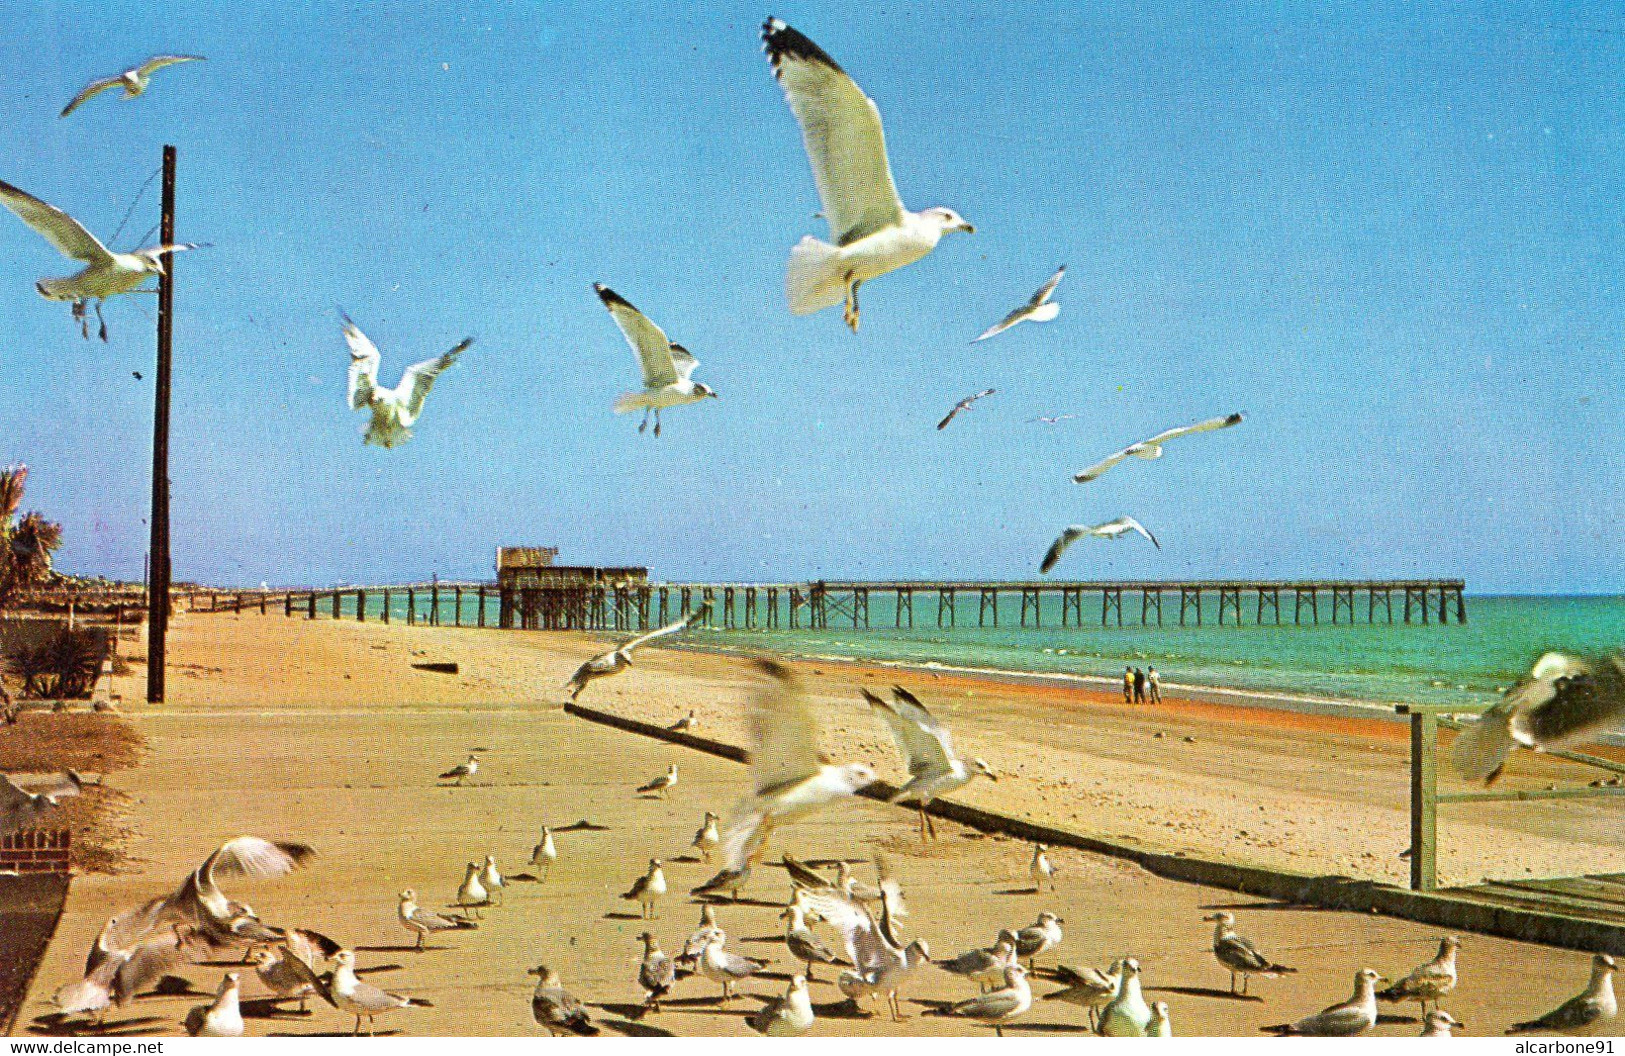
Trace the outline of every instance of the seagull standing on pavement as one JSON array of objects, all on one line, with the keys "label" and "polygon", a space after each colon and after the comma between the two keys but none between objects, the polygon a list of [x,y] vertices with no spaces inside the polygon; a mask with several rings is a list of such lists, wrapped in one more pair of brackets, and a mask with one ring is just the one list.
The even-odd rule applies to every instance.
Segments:
[{"label": "seagull standing on pavement", "polygon": [[1612,980],[1617,967],[1614,958],[1603,953],[1593,956],[1591,974],[1586,990],[1537,1019],[1517,1024],[1505,1031],[1509,1035],[1546,1031],[1572,1036],[1606,1036],[1618,1033],[1617,1022],[1619,1007]]},{"label": "seagull standing on pavement", "polygon": [[800,904],[792,903],[779,916],[786,921],[785,945],[795,959],[805,964],[807,981],[815,981],[814,965],[819,963],[834,965],[841,963],[835,953],[810,930],[805,918],[805,912]]},{"label": "seagull standing on pavement", "polygon": [[477,923],[462,917],[447,917],[433,912],[419,905],[416,900],[416,892],[409,888],[399,892],[398,918],[403,927],[416,936],[415,950],[423,951],[426,936],[433,933],[452,930],[471,930],[477,928]]},{"label": "seagull standing on pavement", "polygon": [[792,978],[784,995],[770,1002],[758,1011],[747,1017],[747,1025],[759,1034],[771,1037],[790,1037],[804,1035],[813,1025],[815,1017],[808,989],[808,978],[797,974]]},{"label": "seagull standing on pavement", "polygon": [[952,209],[937,207],[914,213],[904,207],[893,182],[878,108],[835,60],[804,35],[773,17],[762,26],[765,53],[798,121],[834,244],[806,235],[791,251],[787,280],[788,302],[793,315],[809,314],[845,302],[844,321],[855,334],[859,325],[858,288],[865,282],[917,261],[933,251],[944,234],[955,231],[974,232],[974,227]]},{"label": "seagull standing on pavement", "polygon": [[1044,1000],[1057,1000],[1077,1005],[1086,1009],[1091,1029],[1098,1030],[1100,1010],[1116,995],[1124,961],[1116,961],[1108,973],[1095,968],[1080,970],[1057,964],[1055,973],[1059,981],[1065,984],[1063,989],[1044,995]]},{"label": "seagull standing on pavement", "polygon": [[1436,957],[1415,969],[1411,973],[1377,994],[1379,1001],[1395,1002],[1413,1000],[1419,1003],[1420,1011],[1426,1016],[1430,1001],[1437,1010],[1440,999],[1453,991],[1457,982],[1457,956],[1462,941],[1454,936],[1448,936],[1441,940]]},{"label": "seagull standing on pavement", "polygon": [[505,881],[496,863],[494,856],[486,855],[480,874],[480,882],[485,888],[489,896],[495,896],[496,904],[500,906],[503,902]]},{"label": "seagull standing on pavement", "polygon": [[996,389],[989,388],[980,391],[966,398],[959,401],[937,425],[939,431],[944,429],[960,412],[969,410],[976,401],[996,393]]},{"label": "seagull standing on pavement", "polygon": [[1145,1037],[1173,1037],[1169,1005],[1165,1002],[1159,1001],[1152,1004],[1152,1014],[1145,1030]]},{"label": "seagull standing on pavement", "polygon": [[1164,444],[1172,440],[1199,433],[1232,427],[1241,424],[1245,416],[1239,412],[1167,430],[1145,440],[1132,444],[1089,467],[1074,474],[1073,480],[1079,484],[1093,481],[1129,457],[1152,460],[1162,457]]},{"label": "seagull standing on pavement", "polygon": [[1278,1035],[1292,1035],[1330,1037],[1348,1037],[1358,1035],[1371,1028],[1379,1018],[1375,990],[1378,983],[1386,981],[1375,970],[1363,968],[1355,973],[1353,994],[1349,999],[1292,1023],[1263,1027],[1264,1031]]},{"label": "seagull standing on pavement", "polygon": [[93,302],[99,325],[99,337],[105,342],[109,336],[100,306],[106,298],[137,292],[154,292],[141,286],[147,279],[165,274],[164,255],[199,248],[195,243],[163,244],[126,253],[112,252],[69,214],[7,183],[0,181],[0,202],[68,258],[82,262],[86,266],[72,277],[39,279],[35,285],[39,294],[47,300],[72,302],[72,316],[80,325],[82,336],[89,337],[86,309]]},{"label": "seagull standing on pavement", "polygon": [[612,407],[617,415],[642,408],[645,413],[639,432],[647,430],[651,413],[654,419],[654,436],[661,434],[660,411],[665,408],[700,402],[708,398],[720,398],[708,385],[692,381],[692,374],[699,364],[697,359],[682,346],[670,341],[662,330],[626,300],[602,284],[594,284],[595,291],[637,356],[642,373],[643,389],[623,396]]},{"label": "seagull standing on pavement", "polygon": [[1110,1037],[1143,1037],[1151,1019],[1152,1012],[1142,996],[1139,962],[1131,957],[1122,960],[1119,974],[1117,992],[1099,1013],[1097,1031],[1099,1035]]},{"label": "seagull standing on pavement", "polygon": [[709,864],[712,860],[714,851],[720,844],[720,833],[718,828],[719,816],[712,812],[706,811],[702,825],[695,835],[690,847],[699,853],[705,863]]},{"label": "seagull standing on pavement", "polygon": [[646,931],[640,934],[639,939],[644,945],[644,955],[639,966],[638,983],[645,990],[644,1009],[659,1013],[659,1000],[666,995],[675,983],[675,964],[669,956],[660,950],[657,938],[651,933]]},{"label": "seagull standing on pavement", "polygon": [[676,764],[671,764],[665,774],[656,777],[635,789],[638,794],[652,794],[662,799],[666,798],[667,791],[678,783],[678,768]]},{"label": "seagull standing on pavement", "polygon": [[1452,747],[1451,757],[1457,771],[1469,779],[1493,783],[1500,775],[1512,751],[1520,746],[1539,751],[1558,748],[1596,733],[1625,727],[1625,659],[1618,655],[1589,660],[1552,652],[1541,656],[1528,676],[1512,687],[1498,703],[1459,733]]},{"label": "seagull standing on pavement", "polygon": [[958,791],[980,775],[997,782],[998,776],[987,763],[979,758],[964,762],[954,752],[951,732],[928,711],[915,695],[900,686],[893,686],[894,703],[888,703],[865,688],[861,691],[871,707],[887,724],[908,768],[910,780],[889,799],[893,803],[913,801],[918,805],[921,840],[934,839],[936,834],[927,810],[934,799]]},{"label": "seagull standing on pavement", "polygon": [[864,764],[833,765],[825,763],[819,750],[817,729],[799,682],[790,669],[773,660],[761,659],[757,663],[767,682],[754,696],[751,711],[751,748],[749,761],[752,790],[732,808],[723,833],[723,870],[693,893],[733,886],[732,878],[750,867],[775,827],[828,806],[847,800],[876,780],[874,772]]},{"label": "seagull standing on pavement", "polygon": [[1037,956],[1053,949],[1060,944],[1064,936],[1062,925],[1066,922],[1053,912],[1043,911],[1038,914],[1035,923],[1019,930],[1015,933],[1018,956],[1028,957],[1029,968],[1034,968]]},{"label": "seagull standing on pavement", "polygon": [[184,1021],[185,1031],[191,1037],[241,1037],[244,1032],[244,1024],[240,1009],[239,996],[239,973],[229,972],[224,976],[214,999],[210,1004],[196,1006],[190,1009]]},{"label": "seagull standing on pavement", "polygon": [[1235,917],[1225,910],[1202,918],[1206,922],[1215,923],[1212,950],[1217,961],[1230,972],[1230,993],[1236,995],[1236,977],[1240,974],[1242,981],[1241,996],[1246,994],[1250,977],[1256,975],[1267,978],[1275,978],[1285,974],[1295,973],[1296,969],[1273,963],[1263,954],[1252,941],[1238,934],[1234,929]]},{"label": "seagull standing on pavement", "polygon": [[1063,264],[1033,295],[1028,302],[1008,313],[1000,322],[989,328],[971,342],[975,343],[990,338],[1024,321],[1045,322],[1055,319],[1059,313],[1059,305],[1049,299],[1062,280],[1066,269]]},{"label": "seagull standing on pavement", "polygon": [[1072,525],[1065,528],[1046,553],[1039,568],[1042,575],[1051,571],[1069,547],[1078,540],[1087,536],[1112,540],[1118,539],[1131,532],[1142,536],[1153,543],[1154,547],[1160,550],[1160,543],[1141,523],[1131,516],[1124,515],[1111,521],[1092,526]]},{"label": "seagull standing on pavement", "polygon": [[1001,930],[993,947],[972,950],[947,960],[937,960],[932,962],[937,968],[976,982],[983,992],[1004,980],[1006,968],[1017,962],[1015,933],[1007,930]]},{"label": "seagull standing on pavement", "polygon": [[553,1037],[561,1029],[578,1036],[596,1036],[600,1029],[593,1024],[585,1005],[565,989],[557,972],[545,965],[539,965],[527,973],[540,979],[532,995],[531,1004],[533,1019]]},{"label": "seagull standing on pavement", "polygon": [[713,981],[719,983],[722,989],[722,1001],[728,1001],[734,997],[733,984],[755,974],[764,966],[761,962],[740,956],[724,949],[724,938],[716,933],[709,937],[698,958],[698,969],[700,974]]},{"label": "seagull standing on pavement", "polygon": [[465,762],[457,765],[438,776],[440,780],[453,780],[455,785],[461,786],[465,780],[471,778],[477,774],[479,769],[479,764],[475,755],[470,754]]},{"label": "seagull standing on pavement", "polygon": [[534,846],[530,861],[531,866],[542,871],[539,880],[545,883],[553,864],[557,859],[557,849],[551,829],[547,826],[543,826],[541,832],[541,840]]},{"label": "seagull standing on pavement", "polygon": [[950,1014],[975,1020],[994,1027],[996,1036],[1002,1037],[1002,1025],[1030,1010],[1032,997],[1027,978],[1028,971],[1017,963],[1005,968],[1005,986],[960,1002],[950,1007]]},{"label": "seagull standing on pavement", "polygon": [[427,399],[439,375],[456,363],[462,353],[473,344],[473,338],[466,338],[448,351],[436,357],[413,364],[404,371],[401,382],[393,389],[379,386],[377,375],[381,362],[381,355],[375,344],[345,315],[342,332],[351,354],[347,400],[352,410],[367,410],[371,416],[363,431],[365,444],[389,449],[412,439],[412,428],[420,418]]},{"label": "seagull standing on pavement", "polygon": [[616,648],[595,656],[580,666],[566,685],[572,701],[576,700],[589,683],[600,678],[619,674],[632,664],[633,651],[653,641],[686,630],[704,618],[709,610],[707,605],[703,605],[671,624],[635,638]]},{"label": "seagull standing on pavement", "polygon": [[390,993],[359,979],[354,969],[354,953],[347,949],[337,951],[333,958],[335,964],[329,988],[330,998],[339,1009],[356,1016],[352,1036],[360,1033],[361,1019],[366,1018],[368,1025],[368,1036],[372,1036],[375,1016],[386,1012],[416,1007],[434,1007],[424,999]]},{"label": "seagull standing on pavement", "polygon": [[667,884],[660,859],[651,859],[647,872],[635,880],[629,890],[620,896],[623,900],[635,901],[640,904],[642,916],[646,919],[655,919],[655,903],[667,893]]},{"label": "seagull standing on pavement", "polygon": [[137,66],[113,76],[93,81],[78,93],[59,114],[59,118],[65,118],[90,99],[110,89],[123,88],[123,98],[130,99],[144,94],[149,86],[151,74],[165,67],[196,61],[205,61],[203,56],[183,55],[156,55]]},{"label": "seagull standing on pavement", "polygon": [[1047,855],[1048,845],[1040,844],[1035,844],[1033,857],[1030,864],[1029,873],[1033,883],[1033,893],[1039,893],[1047,883],[1052,892],[1056,891],[1055,878],[1056,871]]},{"label": "seagull standing on pavement", "polygon": [[472,911],[475,917],[480,917],[479,908],[490,904],[489,894],[480,879],[481,864],[471,862],[466,864],[465,876],[457,892],[457,903],[460,908]]}]

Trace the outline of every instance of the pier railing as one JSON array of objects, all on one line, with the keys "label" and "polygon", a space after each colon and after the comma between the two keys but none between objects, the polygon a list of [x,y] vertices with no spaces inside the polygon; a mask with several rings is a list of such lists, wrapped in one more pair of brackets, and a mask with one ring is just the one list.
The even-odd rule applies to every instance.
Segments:
[{"label": "pier railing", "polygon": [[917,622],[944,630],[960,627],[1016,627],[1229,626],[1446,624],[1467,622],[1463,580],[1457,579],[1408,580],[976,581],[820,581],[769,583],[638,583],[505,587],[483,582],[439,582],[328,588],[201,592],[192,596],[192,612],[282,611],[283,615],[519,629],[639,632],[659,627],[708,604],[707,628],[729,630],[914,628]]},{"label": "pier railing", "polygon": [[1441,793],[1438,788],[1438,727],[1460,730],[1467,724],[1454,716],[1479,714],[1492,705],[1430,704],[1400,704],[1395,710],[1410,719],[1410,885],[1413,890],[1431,892],[1437,889],[1437,815],[1439,804],[1514,802],[1608,798],[1625,795],[1621,779],[1625,772],[1625,763],[1586,753],[1553,749],[1543,754],[1590,767],[1614,775],[1584,786],[1502,791],[1478,791]]}]

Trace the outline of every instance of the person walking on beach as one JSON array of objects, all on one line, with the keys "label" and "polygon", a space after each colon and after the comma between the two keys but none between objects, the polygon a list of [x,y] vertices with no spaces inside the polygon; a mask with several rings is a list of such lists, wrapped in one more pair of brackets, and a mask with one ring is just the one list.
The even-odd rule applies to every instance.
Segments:
[{"label": "person walking on beach", "polygon": [[1131,666],[1126,666],[1123,678],[1123,692],[1125,704],[1132,704],[1134,700],[1135,677],[1134,670]]},{"label": "person walking on beach", "polygon": [[1160,676],[1154,667],[1149,667],[1146,677],[1149,702],[1153,704],[1161,704],[1160,681]]},{"label": "person walking on beach", "polygon": [[1147,680],[1145,672],[1136,666],[1133,673],[1133,693],[1134,703],[1141,704],[1146,703],[1146,688]]}]

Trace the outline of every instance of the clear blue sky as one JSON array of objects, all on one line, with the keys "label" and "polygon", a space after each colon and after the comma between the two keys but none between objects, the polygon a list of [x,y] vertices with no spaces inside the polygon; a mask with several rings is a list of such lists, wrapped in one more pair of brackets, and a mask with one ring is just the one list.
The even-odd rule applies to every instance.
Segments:
[{"label": "clear blue sky", "polygon": [[[499,543],[558,544],[564,561],[649,564],[659,577],[1027,576],[1061,525],[1134,513],[1165,543],[1079,544],[1061,570],[1074,577],[1464,574],[1476,590],[1621,591],[1624,494],[1625,41],[1616,5],[1394,4],[842,5],[645,5],[17,2],[0,37],[0,175],[109,234],[168,141],[181,149],[180,234],[215,246],[180,258],[173,484],[176,575],[219,582],[326,582],[487,575]],[[153,305],[111,305],[112,344],[81,341],[66,312],[32,290],[66,263],[12,216],[0,213],[0,460],[31,464],[30,502],[67,526],[62,568],[135,578],[146,552]],[[880,105],[904,202],[954,206],[979,228],[865,289],[863,333],[846,334],[837,311],[793,319],[782,294],[786,251],[803,233],[826,234],[796,126],[759,50],[758,25],[779,14],[834,55]],[[345,400],[340,305],[382,346],[386,376],[473,333],[479,342],[437,387],[415,441],[393,452],[364,448]],[[608,407],[636,378],[630,352],[590,291],[595,280],[618,289],[694,352],[723,400],[670,412],[658,442]],[[1077,487],[1070,471],[1162,427],[1238,409],[1248,422]],[[161,72],[142,100],[97,99],[64,122],[55,115],[82,83],[161,51],[200,52],[209,62]],[[967,343],[1065,262],[1059,321]],[[986,385],[1000,390],[941,434],[932,425],[956,399]],[[156,184],[121,242],[156,222]],[[1054,428],[1025,422],[1039,413],[1081,415]]]}]

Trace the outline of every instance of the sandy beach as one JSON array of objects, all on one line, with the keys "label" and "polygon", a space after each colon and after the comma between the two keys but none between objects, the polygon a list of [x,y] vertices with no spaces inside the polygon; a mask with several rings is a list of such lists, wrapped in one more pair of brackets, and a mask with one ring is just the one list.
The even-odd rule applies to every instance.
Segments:
[{"label": "sandy beach", "polygon": [[[318,928],[353,946],[376,982],[435,1002],[379,1025],[414,1034],[530,1034],[526,969],[546,959],[614,1030],[741,1034],[750,999],[716,1007],[716,986],[696,977],[680,983],[670,1012],[634,1022],[637,921],[619,897],[650,855],[666,857],[673,887],[653,927],[668,950],[682,944],[698,915],[680,892],[710,872],[679,860],[704,809],[724,809],[744,788],[739,765],[571,718],[561,713],[559,685],[596,644],[586,638],[196,614],[176,624],[169,703],[139,704],[141,663],[118,685],[125,709],[147,740],[144,760],[108,780],[129,797],[127,858],[117,872],[80,875],[15,1029],[48,1030],[49,994],[78,971],[98,928],[112,913],[169,889],[218,842],[242,833],[310,841],[321,855],[311,868],[279,881],[237,885],[267,921]],[[1398,728],[1170,702],[1157,712],[1130,713],[1096,697],[923,676],[915,687],[961,730],[964,743],[1010,776],[966,796],[1120,837],[1307,868],[1367,824],[1401,832]],[[787,828],[776,844],[806,857],[890,853],[911,897],[910,931],[926,937],[939,957],[990,941],[997,927],[1024,924],[1047,907],[1070,919],[1064,962],[1099,965],[1127,951],[1139,956],[1183,1032],[1244,1035],[1344,996],[1352,970],[1367,962],[1392,975],[1427,958],[1438,931],[1376,916],[1261,906],[1236,894],[1160,879],[1121,861],[1062,851],[1058,893],[1023,894],[1029,847],[944,824],[938,845],[921,848],[910,812],[865,801],[843,813],[840,828],[814,821]],[[737,657],[650,650],[627,676],[591,687],[586,700],[652,717],[698,711],[702,731],[725,737],[735,731],[747,678]],[[411,885],[436,907],[450,902],[464,863],[489,853],[518,873],[541,824],[568,825],[584,818],[609,829],[560,835],[561,862],[546,885],[516,882],[478,930],[440,938],[418,955],[394,919],[394,892]],[[1584,971],[1582,955],[1470,935],[1465,964],[1516,963],[1529,974],[1516,995],[1469,966],[1452,1012],[1494,1028],[1566,995]],[[1203,907],[1236,905],[1248,933],[1301,974],[1262,984],[1266,1006],[1219,996],[1228,979],[1207,953]],[[889,680],[896,672],[806,666],[831,748],[875,758],[891,776],[897,768],[852,690],[862,679]],[[907,992],[908,1023],[846,1018],[827,982],[814,988],[822,1033],[967,1033],[984,1029],[923,1013],[935,1002],[968,996],[966,985],[929,971]],[[751,993],[780,990],[786,965],[776,907],[789,887],[777,870],[761,869],[744,905],[723,910],[732,947],[776,961]],[[1533,831],[1450,825],[1447,862],[1496,864],[1557,842]],[[197,995],[145,999],[108,1020],[113,1031],[172,1033]],[[314,1016],[271,1015],[257,1004],[249,1033],[347,1032],[350,1021],[323,1006]],[[1081,1028],[1079,1010],[1041,1001],[1026,1018],[1027,1031]],[[669,801],[638,798],[633,788],[676,761],[682,783]],[[477,749],[482,770],[471,788],[439,786],[434,775]],[[1387,845],[1362,836],[1371,853],[1370,874],[1394,872]],[[196,966],[184,974],[211,990],[224,966]],[[457,662],[456,676],[413,669],[424,662]],[[1378,1030],[1409,1035],[1417,1026],[1399,1021]],[[264,992],[246,976],[248,997]]]}]

